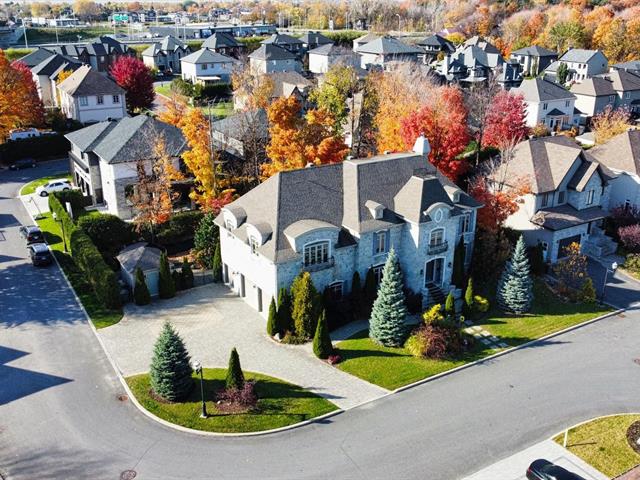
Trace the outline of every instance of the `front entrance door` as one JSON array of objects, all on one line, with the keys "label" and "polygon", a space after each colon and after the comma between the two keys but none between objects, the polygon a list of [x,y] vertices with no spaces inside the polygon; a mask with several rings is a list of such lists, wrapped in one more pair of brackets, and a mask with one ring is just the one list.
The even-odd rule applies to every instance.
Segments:
[{"label": "front entrance door", "polygon": [[425,284],[433,283],[439,286],[442,284],[444,258],[438,258],[428,262],[426,265],[425,276]]}]

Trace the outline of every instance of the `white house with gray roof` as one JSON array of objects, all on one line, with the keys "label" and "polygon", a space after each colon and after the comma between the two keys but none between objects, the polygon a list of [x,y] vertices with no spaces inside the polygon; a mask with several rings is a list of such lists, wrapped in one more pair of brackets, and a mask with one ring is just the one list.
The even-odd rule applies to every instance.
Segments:
[{"label": "white house with gray roof", "polygon": [[169,70],[175,73],[180,73],[181,69],[181,59],[186,56],[191,52],[191,48],[180,40],[170,35],[168,35],[159,42],[151,45],[141,53],[144,64],[151,68],[154,68],[162,72]]},{"label": "white house with gray roof", "polygon": [[578,125],[579,118],[575,109],[576,96],[558,84],[545,78],[538,77],[523,80],[520,86],[511,91],[522,94],[527,106],[526,124],[530,127],[534,127],[539,124],[544,124],[551,130],[558,130],[570,128]]},{"label": "white house with gray roof", "polygon": [[249,55],[250,69],[255,74],[264,74],[278,72],[300,72],[302,67],[297,55],[284,48],[272,43],[263,43],[260,47]]},{"label": "white house with gray roof", "polygon": [[202,85],[220,83],[229,83],[234,69],[238,67],[240,63],[237,59],[216,52],[207,48],[203,48],[186,56],[181,59],[181,73],[182,79],[189,81],[195,84],[197,83]]},{"label": "white house with gray roof", "polygon": [[525,180],[529,182],[530,192],[519,199],[519,210],[508,218],[505,225],[521,232],[528,246],[541,245],[545,261],[552,263],[563,257],[566,247],[575,242],[579,244],[584,252],[599,257],[615,252],[617,246],[613,240],[605,235],[601,227],[602,221],[607,215],[606,208],[614,174],[567,136],[555,136],[528,140],[517,145],[513,159],[492,175],[490,179],[494,186],[513,187],[515,183]]},{"label": "white house with gray roof", "polygon": [[609,70],[608,60],[601,50],[592,50],[572,48],[563,54],[558,60],[553,62],[544,70],[544,74],[554,80],[557,80],[557,72],[561,63],[566,64],[568,70],[566,82],[580,82],[593,76],[605,73]]},{"label": "white house with gray roof", "polygon": [[383,68],[391,62],[415,62],[419,61],[419,56],[424,55],[424,50],[420,47],[409,45],[391,36],[385,35],[358,47],[355,52],[361,57],[361,68],[366,69],[370,69],[371,67],[378,66]]},{"label": "white house with gray roof", "polygon": [[536,76],[546,69],[549,65],[558,59],[558,53],[554,51],[535,45],[516,50],[511,53],[510,58],[517,61],[522,66],[524,74],[528,76]]},{"label": "white house with gray roof", "polygon": [[135,212],[127,198],[133,192],[138,181],[138,166],[143,165],[147,174],[151,174],[153,152],[159,138],[163,138],[166,148],[175,168],[180,168],[179,158],[185,148],[185,140],[178,128],[145,115],[140,115],[133,117],[126,117],[118,121],[104,121],[65,135],[72,146],[69,152],[70,170],[74,183],[81,189],[84,195],[90,197],[93,204],[101,207],[107,213],[113,214],[125,220],[133,218]]},{"label": "white house with gray roof", "polygon": [[352,66],[359,65],[357,57],[352,51],[340,46],[332,44],[325,44],[308,52],[308,59],[309,71],[315,74],[324,74],[335,64],[340,64]]},{"label": "white house with gray roof", "polygon": [[356,270],[363,279],[370,269],[379,282],[388,252],[394,247],[401,265],[406,287],[422,295],[425,304],[441,298],[450,290],[455,246],[461,241],[466,247],[466,260],[470,261],[473,247],[476,214],[479,204],[434,168],[427,159],[430,150],[428,142],[422,137],[417,140],[412,152],[391,154],[362,159],[348,159],[341,163],[280,172],[222,209],[215,222],[219,226],[224,280],[232,290],[266,317],[270,299],[276,296],[281,287],[289,288],[294,278],[303,270],[310,272],[314,285],[321,291],[328,288],[336,295],[346,295],[351,289],[352,278]]},{"label": "white house with gray roof", "polygon": [[81,63],[71,58],[54,53],[46,58],[41,62],[31,68],[32,76],[40,98],[45,106],[59,106],[59,95],[56,87],[59,74],[63,71],[76,71],[81,65]]}]

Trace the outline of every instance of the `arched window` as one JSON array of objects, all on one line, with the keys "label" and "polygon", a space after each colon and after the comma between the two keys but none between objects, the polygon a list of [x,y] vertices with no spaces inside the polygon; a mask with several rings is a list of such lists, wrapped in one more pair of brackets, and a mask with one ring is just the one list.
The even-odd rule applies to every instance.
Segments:
[{"label": "arched window", "polygon": [[329,241],[319,241],[305,245],[304,250],[304,265],[307,266],[325,263],[328,262],[329,256]]}]

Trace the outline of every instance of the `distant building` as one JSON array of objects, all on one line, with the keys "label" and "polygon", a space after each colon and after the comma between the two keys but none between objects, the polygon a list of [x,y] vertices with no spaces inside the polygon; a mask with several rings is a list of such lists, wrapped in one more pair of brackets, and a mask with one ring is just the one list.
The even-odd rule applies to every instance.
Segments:
[{"label": "distant building", "polygon": [[166,36],[161,42],[152,44],[142,52],[142,57],[144,64],[151,68],[155,68],[161,72],[169,70],[175,73],[180,73],[181,69],[181,59],[186,56],[191,52],[191,48],[180,40],[172,36]]},{"label": "distant building", "polygon": [[565,63],[568,68],[566,82],[580,82],[591,77],[608,72],[608,61],[605,55],[599,50],[574,49],[568,49],[557,61],[552,62],[544,71],[544,75],[557,82],[557,72],[561,63]]},{"label": "distant building", "polygon": [[534,127],[539,124],[544,124],[551,130],[567,129],[577,125],[579,120],[575,110],[576,96],[558,84],[547,79],[537,77],[532,79],[525,79],[519,87],[513,89],[513,93],[521,93],[527,105],[527,113],[526,122],[529,127]]},{"label": "distant building", "polygon": [[576,97],[576,107],[588,116],[598,115],[608,107],[615,108],[626,108],[631,114],[640,114],[640,76],[636,75],[625,70],[612,70],[611,72],[585,79],[580,83],[573,84],[570,90]]},{"label": "distant building", "polygon": [[221,54],[237,58],[246,51],[246,46],[238,41],[229,33],[216,32],[206,39],[202,44],[202,48],[207,48]]},{"label": "distant building", "polygon": [[332,44],[325,44],[308,52],[308,59],[309,71],[315,74],[323,74],[327,72],[332,65],[337,64],[351,65],[352,66],[359,65],[358,58],[351,50]]},{"label": "distant building", "polygon": [[376,66],[384,67],[392,62],[418,62],[420,56],[424,54],[424,50],[422,48],[406,44],[399,40],[393,37],[385,35],[357,48],[356,52],[361,58],[361,68],[366,69]]},{"label": "distant building", "polygon": [[611,68],[613,70],[623,70],[640,76],[640,60],[633,60],[631,61],[625,62],[612,65]]},{"label": "distant building", "polygon": [[381,37],[380,36],[372,33],[368,33],[364,35],[353,40],[353,51],[355,52],[362,46],[372,41],[376,40]]},{"label": "distant building", "polygon": [[100,73],[108,73],[113,63],[121,56],[136,56],[136,51],[121,43],[117,40],[109,36],[100,36],[97,42],[74,45],[70,44],[51,47],[49,49],[64,56],[71,57],[81,62],[89,65],[96,71]]},{"label": "distant building", "polygon": [[314,32],[310,31],[305,33],[300,39],[302,42],[302,47],[305,51],[309,51],[325,45],[332,45],[333,41],[325,36],[318,32]]}]

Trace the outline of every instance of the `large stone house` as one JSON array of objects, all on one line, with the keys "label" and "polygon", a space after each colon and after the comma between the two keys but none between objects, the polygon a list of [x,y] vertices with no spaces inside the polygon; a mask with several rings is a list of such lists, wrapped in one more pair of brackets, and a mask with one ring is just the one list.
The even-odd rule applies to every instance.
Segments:
[{"label": "large stone house", "polygon": [[131,219],[136,214],[128,198],[133,192],[138,181],[138,166],[143,165],[147,174],[151,174],[151,160],[157,140],[161,136],[175,168],[181,168],[179,157],[186,147],[184,138],[178,128],[145,115],[140,115],[133,117],[126,117],[118,121],[104,121],[65,135],[72,147],[69,152],[70,170],[75,185],[79,187],[85,196],[89,197],[94,205],[101,207],[104,212],[113,214],[125,220]]},{"label": "large stone house", "polygon": [[577,125],[579,120],[579,113],[575,109],[576,96],[558,84],[545,78],[536,77],[532,79],[525,79],[520,86],[511,90],[517,94],[522,94],[527,106],[527,112],[526,122],[528,127],[534,127],[539,124],[544,124],[551,130],[567,129]]},{"label": "large stone house", "polygon": [[519,199],[519,210],[508,218],[505,225],[521,232],[528,246],[541,245],[545,261],[552,263],[563,257],[566,247],[575,242],[579,244],[584,252],[598,257],[615,252],[617,246],[601,229],[602,220],[607,216],[606,209],[611,182],[615,175],[586,152],[571,139],[564,136],[557,136],[526,140],[516,147],[513,159],[491,176],[490,180],[495,187],[511,188],[515,182],[527,180],[531,191]]},{"label": "large stone house", "polygon": [[422,137],[417,140],[413,152],[388,154],[364,159],[348,159],[341,163],[280,172],[222,209],[216,220],[220,233],[224,280],[232,290],[266,317],[270,299],[276,296],[281,287],[289,287],[301,270],[310,272],[314,285],[321,291],[328,288],[338,296],[348,294],[355,271],[364,279],[370,269],[379,282],[388,253],[393,247],[398,255],[406,287],[423,296],[423,303],[427,304],[450,290],[455,245],[462,241],[467,247],[466,261],[470,261],[473,247],[476,212],[480,205],[428,163],[429,143]]},{"label": "large stone house", "polygon": [[560,58],[549,65],[544,71],[545,76],[557,81],[557,72],[560,64],[564,63],[567,67],[567,73],[566,82],[581,82],[588,78],[605,73],[609,70],[608,65],[608,60],[604,54],[599,50],[574,49],[572,48],[563,54]]},{"label": "large stone house", "polygon": [[152,44],[142,52],[142,57],[144,64],[151,68],[155,68],[162,72],[169,71],[176,73],[180,73],[181,67],[181,59],[186,56],[191,52],[191,48],[180,40],[170,35],[163,38],[161,42]]}]

